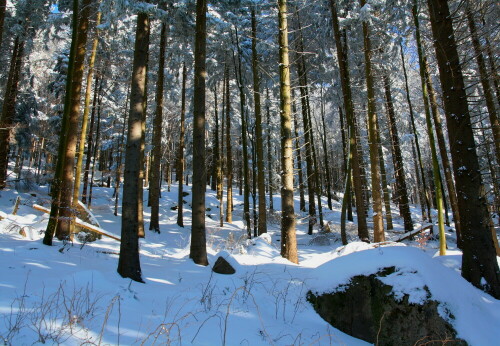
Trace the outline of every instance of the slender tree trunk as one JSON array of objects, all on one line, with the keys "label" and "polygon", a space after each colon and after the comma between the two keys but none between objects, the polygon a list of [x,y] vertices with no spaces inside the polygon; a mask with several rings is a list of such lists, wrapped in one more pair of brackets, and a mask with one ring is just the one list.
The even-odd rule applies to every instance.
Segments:
[{"label": "slender tree trunk", "polygon": [[8,156],[10,149],[10,139],[13,134],[13,130],[15,114],[15,108],[22,63],[24,48],[24,42],[17,36],[15,40],[11,59],[7,84],[5,90],[0,123],[0,190],[6,187],[8,163]]},{"label": "slender tree trunk", "polygon": [[129,92],[127,89],[127,97],[125,105],[122,130],[118,147],[119,152],[117,161],[117,165],[115,181],[115,202],[114,215],[117,216],[118,214],[118,208],[119,194],[121,178],[122,170],[123,146],[125,135],[125,130],[127,122],[127,116],[129,96]]},{"label": "slender tree trunk", "polygon": [[153,127],[153,144],[151,170],[150,193],[150,197],[149,202],[151,206],[151,219],[149,229],[154,231],[160,234],[159,217],[160,195],[161,182],[160,177],[162,150],[162,135],[163,113],[164,74],[165,60],[165,52],[167,37],[167,30],[166,25],[163,21],[161,28],[160,39],[160,46],[157,87],[156,92],[156,112]]},{"label": "slender tree trunk", "polygon": [[[365,70],[368,100],[368,119],[370,155],[372,188],[373,212],[374,242],[380,242],[385,241],[385,237],[383,221],[382,206],[382,201],[380,177],[380,172],[377,143],[377,132],[375,102],[374,87],[373,77],[371,63],[372,56],[371,47],[371,43],[368,22],[363,22],[364,51],[365,61]],[[365,0],[360,0],[360,5],[365,6]]]},{"label": "slender tree trunk", "polygon": [[[358,235],[361,241],[369,242],[369,236],[366,218],[362,186],[361,181],[361,166],[360,157],[358,153],[358,144],[356,134],[356,127],[354,109],[352,99],[352,95],[347,55],[347,44],[342,44],[341,34],[338,19],[337,9],[335,0],[330,0],[330,6],[332,14],[332,24],[333,26],[338,59],[344,105],[349,131],[349,151],[352,155],[352,171],[354,191],[357,215],[358,227]],[[346,172],[346,180],[349,176],[349,172]]]},{"label": "slender tree trunk", "polygon": [[462,276],[475,286],[486,291],[496,298],[500,300],[500,272],[489,226],[489,218],[476,150],[462,72],[450,14],[447,1],[443,0],[428,0],[430,19],[443,94],[443,98],[453,165],[461,222],[463,246],[462,267]]},{"label": "slender tree trunk", "polygon": [[[411,102],[408,83],[408,79],[406,70],[405,63],[403,48],[402,43],[400,47],[402,61],[403,71],[405,82],[406,97],[408,102],[411,124],[411,131],[414,137],[414,141],[415,147],[412,148],[415,165],[416,177],[418,187],[418,191],[420,191],[420,195],[422,215],[423,219],[427,219],[431,220],[431,216],[429,199],[427,193],[427,185],[423,168],[420,147],[418,139],[419,135],[416,128],[414,118],[413,107]],[[424,201],[427,208],[426,210],[424,207]],[[414,152],[416,147],[416,153]],[[422,182],[423,188],[421,186]]]},{"label": "slender tree trunk", "polygon": [[251,16],[252,22],[252,57],[253,79],[253,87],[255,114],[255,132],[257,167],[258,197],[259,210],[258,219],[258,234],[260,235],[267,232],[266,205],[265,186],[264,163],[264,158],[262,126],[262,120],[260,94],[260,83],[258,62],[259,58],[257,52],[257,34],[255,12],[254,8],[252,8]]},{"label": "slender tree trunk", "polygon": [[[266,88],[266,97],[267,101],[266,106],[266,114],[267,136],[267,149],[268,171],[268,179],[269,201],[269,208],[271,211],[274,209],[273,200],[273,178],[272,180],[273,172],[273,166],[272,162],[273,162],[271,142],[270,114],[270,109],[269,102],[270,104],[269,90],[270,89]],[[301,177],[301,171],[299,171],[299,177]],[[303,199],[303,194],[302,197]]]},{"label": "slender tree trunk", "polygon": [[94,68],[97,52],[99,37],[99,31],[98,27],[101,21],[101,12],[99,11],[96,16],[96,24],[95,22],[96,29],[95,36],[93,40],[86,81],[86,86],[84,106],[84,111],[82,119],[81,131],[78,149],[77,160],[75,172],[75,179],[73,191],[73,198],[72,202],[73,206],[78,204],[80,185],[81,187],[81,177],[83,160],[85,145],[87,137],[87,131],[90,107],[92,87],[92,83],[94,74]]},{"label": "slender tree trunk", "polygon": [[238,31],[236,29],[236,42],[238,57],[238,62],[237,64],[233,52],[233,56],[236,79],[237,79],[240,96],[241,131],[242,149],[243,173],[243,184],[244,206],[244,217],[248,238],[251,238],[250,212],[249,201],[249,196],[250,192],[249,181],[248,152],[247,136],[248,128],[247,130],[246,99],[244,91],[242,68],[242,52],[239,43]]},{"label": "slender tree trunk", "polygon": [[193,126],[193,162],[197,162],[193,167],[192,198],[192,223],[191,236],[190,257],[196,264],[203,265],[208,265],[206,246],[205,213],[206,169],[205,158],[205,90],[206,68],[206,24],[207,0],[197,0],[196,5],[196,31],[194,57],[195,61],[194,68],[194,78],[193,113],[194,117]]},{"label": "slender tree trunk", "polygon": [[280,112],[281,134],[281,163],[282,167],[281,178],[282,182],[281,199],[282,218],[281,225],[281,255],[287,259],[294,263],[298,263],[297,244],[295,230],[295,219],[293,189],[293,145],[291,129],[291,122],[290,71],[290,66],[288,54],[288,38],[287,9],[286,0],[278,0],[279,34],[279,60],[280,82]]},{"label": "slender tree trunk", "polygon": [[[102,96],[98,96],[97,105],[96,109],[97,117],[96,138],[93,146],[92,153],[91,158],[92,156],[92,168],[90,174],[90,189],[88,199],[88,208],[91,207],[94,182],[94,176],[96,168],[96,161],[100,154],[98,143],[100,143],[101,131],[101,114]],[[101,91],[103,82],[101,79]]]},{"label": "slender tree trunk", "polygon": [[139,237],[138,230],[139,224],[138,205],[141,163],[140,157],[141,153],[142,125],[145,102],[144,101],[145,96],[147,65],[147,59],[149,47],[149,19],[147,13],[139,13],[137,19],[132,78],[130,96],[130,106],[126,149],[125,156],[124,182],[122,208],[122,217],[121,236],[120,255],[118,265],[118,272],[122,277],[131,279],[143,283],[139,256]]},{"label": "slender tree trunk", "polygon": [[94,83],[94,94],[93,99],[92,110],[90,120],[90,124],[87,139],[87,146],[86,161],[84,171],[83,182],[82,199],[82,203],[87,204],[87,193],[89,181],[90,166],[92,161],[93,146],[96,145],[93,140],[94,133],[95,113],[96,113],[98,96],[102,92],[102,88],[103,84],[98,74],[96,75]]},{"label": "slender tree trunk", "polygon": [[[390,193],[388,188],[387,177],[384,159],[383,155],[382,144],[380,135],[380,131],[378,131],[377,136],[378,152],[379,156],[381,179],[382,187],[385,213],[386,217],[387,230],[391,230],[394,228],[393,225],[391,209],[391,204],[390,206],[391,198]],[[377,128],[379,123],[377,122]]]},{"label": "slender tree trunk", "polygon": [[322,143],[323,145],[324,159],[326,175],[326,184],[328,203],[328,207],[331,211],[333,209],[332,202],[332,193],[330,167],[328,156],[327,143],[326,138],[327,136],[325,118],[325,113],[323,95],[323,90],[321,87],[321,114],[323,130],[323,138]]},{"label": "slender tree trunk", "polygon": [[226,97],[225,101],[226,137],[226,151],[227,159],[226,157],[227,164],[226,168],[227,190],[227,199],[226,218],[226,222],[232,223],[233,199],[233,161],[232,157],[231,134],[231,121],[230,114],[231,106],[230,102],[231,98],[230,88],[229,69],[226,63],[225,71],[225,75],[226,91],[225,95]]},{"label": "slender tree trunk", "polygon": [[300,140],[299,133],[299,127],[297,119],[298,116],[295,104],[294,89],[291,90],[292,104],[292,112],[294,124],[295,148],[297,159],[298,183],[300,198],[299,210],[302,212],[306,212],[306,206],[304,192],[304,182],[303,175],[302,160]]},{"label": "slender tree trunk", "polygon": [[420,35],[420,29],[418,17],[418,9],[416,4],[416,0],[414,0],[414,4],[412,10],[416,31],[417,51],[418,51],[420,70],[421,82],[424,104],[426,119],[427,131],[431,151],[433,178],[435,187],[436,201],[438,212],[438,223],[440,242],[440,255],[445,255],[446,249],[444,225],[443,212],[443,199],[440,178],[439,168],[436,151],[434,136],[432,128],[431,117],[429,109],[428,91],[427,88],[425,70],[425,57],[423,53]]},{"label": "slender tree trunk", "polygon": [[[216,146],[215,144],[216,152],[216,178],[217,184],[216,188],[217,192],[217,198],[219,201],[219,213],[220,227],[223,227],[224,208],[223,201],[223,182],[224,178],[223,173],[223,155],[224,151],[223,146],[223,142],[224,122],[222,121],[222,135],[219,140],[219,117],[217,91],[217,84],[215,84],[214,91],[215,117],[215,131],[214,131]],[[224,111],[223,109],[221,115],[222,120],[223,120]],[[225,90],[223,90],[223,95],[222,99],[224,100],[224,94]]]},{"label": "slender tree trunk", "polygon": [[187,72],[185,63],[184,62],[182,73],[182,87],[180,124],[179,145],[177,174],[178,178],[178,208],[177,223],[180,227],[184,227],[183,218],[183,191],[184,179],[183,179],[185,163],[184,153],[185,141],[185,122],[186,100],[186,86]]},{"label": "slender tree trunk", "polygon": [[396,119],[390,86],[389,76],[384,73],[384,85],[389,121],[392,146],[394,153],[395,172],[396,182],[398,187],[397,192],[397,199],[400,209],[401,216],[403,217],[405,230],[408,232],[413,230],[413,222],[411,217],[405,173],[397,128],[396,123]]}]

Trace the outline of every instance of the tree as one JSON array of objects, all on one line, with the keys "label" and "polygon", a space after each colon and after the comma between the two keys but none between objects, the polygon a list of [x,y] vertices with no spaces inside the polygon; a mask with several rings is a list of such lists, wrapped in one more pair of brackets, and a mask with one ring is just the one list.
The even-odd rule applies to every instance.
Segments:
[{"label": "tree", "polygon": [[197,0],[196,5],[196,30],[194,56],[194,79],[193,112],[194,116],[193,127],[193,161],[197,163],[193,167],[192,198],[192,225],[191,234],[190,257],[197,264],[204,265],[208,265],[206,246],[205,213],[206,172],[205,155],[205,90],[206,68],[206,24],[207,0]]},{"label": "tree", "polygon": [[443,97],[454,175],[456,181],[458,204],[461,220],[463,245],[462,268],[462,276],[475,286],[484,290],[500,300],[500,272],[494,246],[489,227],[489,217],[487,208],[471,122],[462,70],[460,64],[450,11],[446,0],[427,0],[428,4],[432,33],[443,93]]},{"label": "tree", "polygon": [[141,143],[143,134],[142,129],[145,101],[145,94],[148,50],[149,50],[149,17],[147,13],[140,12],[137,17],[132,78],[130,96],[130,107],[128,123],[128,130],[125,157],[124,182],[122,208],[122,220],[120,254],[118,265],[118,272],[122,277],[131,279],[143,283],[140,264],[139,251],[139,215],[138,206],[141,163]]},{"label": "tree", "polygon": [[260,95],[260,85],[259,70],[257,48],[257,23],[254,7],[251,11],[252,31],[252,58],[253,80],[253,93],[254,97],[256,144],[257,166],[258,202],[259,206],[258,225],[258,234],[260,235],[267,232],[266,209],[265,183],[264,168],[264,161],[262,125],[262,119]]},{"label": "tree", "polygon": [[[153,133],[153,147],[151,169],[150,192],[150,197],[149,201],[151,206],[151,220],[149,229],[158,233],[160,232],[159,221],[159,204],[161,184],[161,179],[160,175],[162,151],[162,147],[161,143],[162,139],[163,107],[164,79],[165,53],[167,36],[167,32],[166,24],[163,22],[161,26],[160,41],[160,45],[158,73],[156,96],[156,112],[154,120]],[[182,178],[181,180],[179,184],[182,184]]]},{"label": "tree", "polygon": [[287,0],[278,0],[279,41],[279,62],[280,84],[280,113],[281,135],[281,163],[282,167],[281,178],[281,207],[282,211],[281,228],[281,255],[287,259],[294,263],[298,263],[297,244],[296,240],[295,227],[293,176],[293,151],[291,111],[290,82],[290,67],[288,49]]},{"label": "tree", "polygon": [[[371,62],[372,57],[372,52],[369,27],[367,22],[363,22],[364,53],[365,59],[365,69],[368,103],[368,120],[370,155],[372,187],[373,208],[374,242],[380,242],[385,241],[385,236],[383,223],[382,202],[379,161],[377,143],[377,127],[373,78]],[[363,6],[366,4],[366,0],[360,0],[360,5]]]}]

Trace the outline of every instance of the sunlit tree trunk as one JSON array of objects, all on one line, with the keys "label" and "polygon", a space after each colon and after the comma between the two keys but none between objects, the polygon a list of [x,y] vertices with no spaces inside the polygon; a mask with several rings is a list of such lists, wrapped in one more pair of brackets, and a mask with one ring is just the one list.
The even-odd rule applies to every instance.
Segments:
[{"label": "sunlit tree trunk", "polygon": [[231,121],[230,114],[231,106],[230,102],[231,98],[230,88],[229,69],[226,63],[225,72],[225,78],[226,90],[225,97],[226,95],[225,106],[225,119],[226,129],[225,127],[226,135],[226,158],[227,164],[226,169],[227,191],[226,223],[232,223],[233,199],[233,161],[232,156],[231,133]]},{"label": "sunlit tree trunk", "polygon": [[147,59],[149,47],[149,19],[147,13],[139,13],[137,19],[131,87],[130,96],[130,106],[125,157],[124,182],[123,193],[120,255],[118,265],[118,272],[122,277],[143,283],[139,257],[139,238],[138,229],[139,225],[138,206],[141,163],[141,157],[142,123],[144,114],[147,65]]},{"label": "sunlit tree trunk", "polygon": [[[382,202],[379,161],[377,143],[377,133],[375,101],[373,76],[371,62],[372,56],[370,35],[368,23],[363,21],[364,52],[365,62],[365,70],[368,99],[368,119],[370,155],[372,190],[373,212],[374,242],[380,242],[385,241],[385,237],[383,221],[382,206]],[[360,5],[365,6],[365,0],[360,0]]]},{"label": "sunlit tree trunk", "polygon": [[286,0],[278,0],[279,36],[279,62],[280,84],[280,113],[281,135],[281,181],[282,185],[281,192],[281,207],[282,211],[281,230],[281,255],[285,258],[294,263],[298,263],[297,245],[295,229],[295,219],[293,189],[293,145],[291,127],[292,127],[291,112],[290,81],[290,66],[288,50],[288,38],[287,9]]},{"label": "sunlit tree trunk", "polygon": [[268,168],[267,166],[268,180],[269,202],[269,208],[271,211],[274,209],[273,200],[273,178],[272,180],[273,172],[273,166],[272,162],[273,162],[271,142],[270,114],[270,109],[269,102],[270,104],[269,90],[270,89],[266,88],[266,114],[267,136],[267,160]]},{"label": "sunlit tree trunk", "polygon": [[178,204],[177,225],[184,228],[183,217],[183,193],[184,177],[185,159],[184,155],[185,139],[185,122],[186,100],[186,88],[187,70],[184,62],[182,72],[182,80],[181,101],[180,124],[179,142],[178,153],[177,167],[178,187]]}]

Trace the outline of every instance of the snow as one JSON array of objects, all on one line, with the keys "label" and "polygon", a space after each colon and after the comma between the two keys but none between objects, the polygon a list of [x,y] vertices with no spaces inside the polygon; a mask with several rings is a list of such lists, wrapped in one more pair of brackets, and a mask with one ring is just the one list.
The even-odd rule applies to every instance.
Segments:
[{"label": "snow", "polygon": [[[140,242],[141,262],[144,284],[121,278],[117,271],[119,241],[104,237],[92,243],[63,244],[55,239],[53,247],[42,245],[43,232],[49,216],[30,207],[32,203],[50,202],[44,188],[38,189],[35,197],[12,190],[0,191],[0,274],[0,336],[6,344],[25,345],[44,342],[49,344],[80,345],[86,341],[97,344],[118,345],[142,344],[245,345],[337,344],[358,345],[367,344],[332,327],[319,317],[305,298],[308,291],[330,292],[347,283],[355,275],[372,274],[385,267],[396,266],[396,271],[380,280],[394,287],[393,293],[398,300],[408,293],[410,302],[420,304],[429,295],[439,303],[439,312],[458,330],[458,336],[473,345],[494,345],[500,340],[500,302],[471,285],[460,276],[461,253],[454,245],[454,233],[447,231],[448,249],[446,256],[438,256],[438,243],[432,240],[395,242],[404,232],[402,220],[395,218],[395,231],[387,233],[388,242],[380,244],[369,244],[357,241],[355,228],[348,228],[349,245],[342,246],[337,235],[341,204],[334,202],[333,212],[325,208],[325,220],[331,224],[334,233],[322,235],[330,239],[329,246],[310,241],[319,234],[307,235],[307,219],[297,218],[297,239],[299,251],[299,264],[293,264],[280,256],[279,215],[269,219],[269,234],[247,240],[242,220],[242,196],[235,195],[234,223],[219,227],[217,202],[214,192],[207,191],[207,204],[211,209],[207,221],[208,267],[196,265],[189,259],[190,209],[185,205],[184,229],[176,225],[177,210],[171,210],[177,199],[177,186],[173,185],[170,192],[163,189],[160,214],[161,234],[149,232]],[[121,217],[113,215],[112,189],[95,187],[91,211],[102,228],[111,234],[120,235]],[[222,275],[211,272],[211,267],[219,256],[223,257],[237,270],[235,275]],[[16,196],[21,196],[22,203],[17,215],[11,215]],[[412,206],[413,220],[418,220],[419,208]],[[149,224],[150,210],[145,208],[146,230]],[[280,206],[279,196],[275,196],[274,205]],[[18,234],[21,227],[28,237]],[[190,193],[190,186],[183,189]]]}]

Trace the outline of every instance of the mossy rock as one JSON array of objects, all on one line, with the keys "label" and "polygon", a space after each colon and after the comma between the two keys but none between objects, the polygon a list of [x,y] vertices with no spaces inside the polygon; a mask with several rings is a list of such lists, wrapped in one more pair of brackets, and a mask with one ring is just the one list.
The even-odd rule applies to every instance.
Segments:
[{"label": "mossy rock", "polygon": [[467,345],[466,341],[456,338],[457,334],[452,325],[440,316],[438,312],[438,302],[430,299],[431,295],[427,287],[423,287],[427,293],[427,298],[423,304],[414,304],[409,302],[409,295],[403,295],[402,299],[397,299],[392,292],[392,286],[387,285],[377,278],[386,276],[395,272],[395,267],[387,267],[375,274],[367,276],[356,276],[352,278],[350,283],[336,288],[330,293],[317,295],[310,291],[307,294],[307,300],[311,303],[318,314],[334,327],[354,337],[373,343],[381,345],[440,345],[444,343],[448,345]]}]

